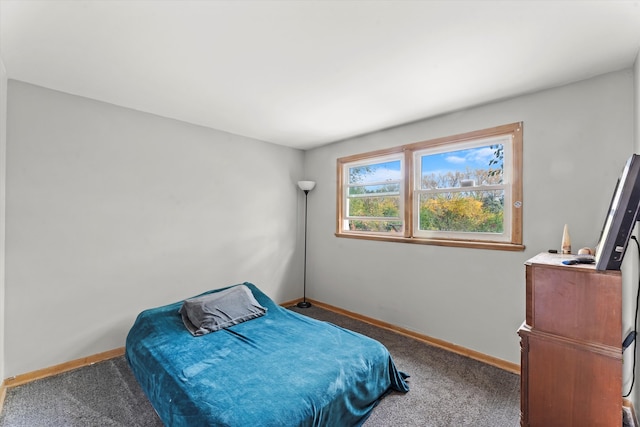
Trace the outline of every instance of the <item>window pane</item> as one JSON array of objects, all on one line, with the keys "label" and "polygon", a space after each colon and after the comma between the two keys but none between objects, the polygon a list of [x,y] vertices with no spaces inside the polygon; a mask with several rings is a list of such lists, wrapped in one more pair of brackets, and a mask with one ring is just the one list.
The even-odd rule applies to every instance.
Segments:
[{"label": "window pane", "polygon": [[348,201],[348,207],[347,216],[352,217],[356,216],[361,217],[383,217],[400,218],[400,197],[396,196],[397,197],[366,197],[350,198]]},{"label": "window pane", "polygon": [[392,159],[386,158],[373,159],[370,163],[351,166],[347,165],[344,170],[347,175],[346,191],[344,198],[344,215],[343,230],[358,232],[369,232],[393,234],[398,233],[404,233],[404,213],[402,197],[402,188],[404,176],[402,170],[402,160],[398,158]]},{"label": "window pane", "polygon": [[466,232],[502,233],[504,229],[504,190],[494,190],[492,191],[464,191],[421,194],[419,204],[419,223],[420,230],[433,231]]},{"label": "window pane", "polygon": [[421,156],[421,180],[420,189],[453,188],[482,185],[502,184],[503,168],[504,168],[503,159],[504,148],[502,144],[481,146],[473,148]]},{"label": "window pane", "polygon": [[359,220],[348,220],[348,229],[351,231],[385,232],[388,233],[402,233],[402,221],[388,221],[366,220],[367,221]]},{"label": "window pane", "polygon": [[401,164],[400,160],[395,160],[381,163],[371,164],[354,167],[350,167],[348,171],[349,175],[349,184],[356,184],[377,182],[394,181],[401,180]]},{"label": "window pane", "polygon": [[387,184],[383,185],[371,185],[353,186],[349,187],[349,197],[356,197],[359,195],[367,196],[365,195],[377,195],[396,194],[400,194],[400,184]]}]

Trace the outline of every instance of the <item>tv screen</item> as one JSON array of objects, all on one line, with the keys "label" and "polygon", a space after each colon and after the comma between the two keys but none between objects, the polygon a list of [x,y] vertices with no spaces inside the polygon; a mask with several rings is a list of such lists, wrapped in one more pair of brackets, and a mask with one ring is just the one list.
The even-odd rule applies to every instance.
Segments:
[{"label": "tv screen", "polygon": [[638,212],[640,205],[640,156],[633,154],[627,161],[617,182],[601,234],[599,243],[596,249],[596,270],[619,270],[632,232],[638,217]]}]

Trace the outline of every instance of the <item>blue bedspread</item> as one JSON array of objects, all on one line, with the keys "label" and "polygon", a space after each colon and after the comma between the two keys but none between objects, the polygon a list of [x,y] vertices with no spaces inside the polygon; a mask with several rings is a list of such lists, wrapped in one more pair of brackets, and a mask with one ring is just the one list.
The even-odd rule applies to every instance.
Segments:
[{"label": "blue bedspread", "polygon": [[278,306],[252,284],[245,282],[261,305],[267,308],[266,315],[204,336],[193,337],[185,327],[178,312],[182,302],[144,311],[137,318],[126,339],[126,356],[135,376],[166,426],[356,426],[362,424],[380,399],[391,390],[407,392],[406,376],[397,370],[389,352],[381,343],[365,336],[328,323],[309,318]]}]

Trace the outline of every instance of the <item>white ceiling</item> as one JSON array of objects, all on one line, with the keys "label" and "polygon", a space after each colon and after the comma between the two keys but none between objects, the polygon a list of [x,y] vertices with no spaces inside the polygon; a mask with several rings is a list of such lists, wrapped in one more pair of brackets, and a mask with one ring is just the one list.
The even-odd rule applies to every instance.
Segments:
[{"label": "white ceiling", "polygon": [[0,54],[9,78],[274,143],[305,149],[361,134],[484,103],[552,87],[632,66],[640,46],[640,1],[365,1],[334,1],[120,0],[0,0]]}]

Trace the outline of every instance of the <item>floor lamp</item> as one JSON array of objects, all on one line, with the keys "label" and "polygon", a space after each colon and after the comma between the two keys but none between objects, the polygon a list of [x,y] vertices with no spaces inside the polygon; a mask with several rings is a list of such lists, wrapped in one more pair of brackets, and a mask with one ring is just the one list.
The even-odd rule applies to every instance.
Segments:
[{"label": "floor lamp", "polygon": [[299,188],[304,191],[305,195],[305,215],[304,238],[304,269],[303,296],[303,300],[297,304],[297,307],[302,308],[307,308],[311,307],[311,303],[306,300],[306,270],[307,260],[306,262],[307,254],[307,209],[308,193],[315,187],[316,183],[313,181],[299,181],[298,184]]}]

